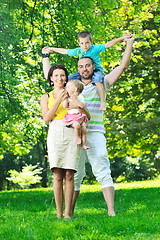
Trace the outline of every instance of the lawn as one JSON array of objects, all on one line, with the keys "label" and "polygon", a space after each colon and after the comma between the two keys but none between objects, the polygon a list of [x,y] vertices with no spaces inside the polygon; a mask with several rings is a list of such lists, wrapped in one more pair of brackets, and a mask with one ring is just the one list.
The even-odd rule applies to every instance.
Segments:
[{"label": "lawn", "polygon": [[104,201],[100,186],[98,184],[94,185],[82,185],[81,193],[76,206],[74,218],[67,221],[57,219],[52,188],[41,189],[6,191],[0,192],[0,240],[24,240],[45,240],[82,239],[87,240],[91,239],[126,240],[156,240],[160,239],[160,184],[158,180],[153,181],[143,181],[139,182],[115,184],[115,209],[117,216],[115,217],[108,217],[106,205]]}]

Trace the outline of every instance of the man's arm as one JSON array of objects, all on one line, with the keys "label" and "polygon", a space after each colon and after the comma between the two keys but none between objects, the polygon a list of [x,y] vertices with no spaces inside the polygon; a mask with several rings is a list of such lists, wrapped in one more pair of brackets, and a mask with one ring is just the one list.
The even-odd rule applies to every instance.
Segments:
[{"label": "man's arm", "polygon": [[[49,57],[45,57],[44,59],[43,57],[43,68],[44,76],[47,80],[48,73],[51,66],[50,64]],[[50,47],[46,47],[42,48],[42,54],[48,54],[52,53],[52,50],[51,52]]]},{"label": "man's arm", "polygon": [[114,69],[107,75],[107,80],[109,88],[110,87],[116,82],[121,75],[127,68],[128,67],[131,56],[132,47],[134,39],[133,37],[131,38],[127,38],[126,41],[127,44],[126,47],[124,54],[122,58],[122,60],[119,66]]},{"label": "man's arm", "polygon": [[124,36],[110,41],[105,44],[105,49],[113,46],[119,42],[124,40],[125,39],[130,38],[133,36],[131,34],[127,34]]}]

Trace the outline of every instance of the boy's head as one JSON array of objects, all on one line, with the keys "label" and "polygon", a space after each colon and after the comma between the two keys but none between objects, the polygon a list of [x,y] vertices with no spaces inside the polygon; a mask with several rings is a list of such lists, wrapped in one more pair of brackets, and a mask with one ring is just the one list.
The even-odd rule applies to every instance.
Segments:
[{"label": "boy's head", "polygon": [[78,41],[79,45],[83,51],[87,52],[90,48],[92,43],[93,43],[92,36],[90,32],[86,31],[83,31],[79,33],[78,36]]}]

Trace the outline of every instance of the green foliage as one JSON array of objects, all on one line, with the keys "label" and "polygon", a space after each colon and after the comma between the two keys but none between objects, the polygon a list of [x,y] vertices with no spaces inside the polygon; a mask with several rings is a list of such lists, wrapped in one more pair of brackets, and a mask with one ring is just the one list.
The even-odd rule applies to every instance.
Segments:
[{"label": "green foliage", "polygon": [[[151,171],[154,175],[160,171],[159,160],[159,128],[160,124],[159,111],[159,91],[160,87],[159,78],[159,23],[160,21],[158,0],[146,0],[142,1],[132,0],[96,0],[80,1],[74,0],[36,1],[26,0],[6,1],[2,0],[0,4],[0,74],[0,102],[1,106],[0,113],[0,161],[3,162],[6,154],[15,154],[14,165],[18,167],[16,162],[17,156],[26,155],[26,161],[33,148],[39,150],[35,157],[40,162],[43,169],[43,173],[44,185],[46,185],[47,153],[46,146],[47,126],[43,121],[41,115],[40,102],[40,96],[45,92],[50,90],[43,76],[41,50],[44,45],[68,48],[73,48],[78,45],[77,38],[78,33],[83,30],[88,30],[92,33],[94,44],[100,43],[104,43],[110,40],[121,36],[129,31],[133,33],[135,39],[131,61],[129,67],[107,96],[106,102],[107,110],[104,117],[106,132],[107,146],[109,157],[114,166],[114,159],[119,159],[121,172],[118,173],[122,175],[124,167],[127,168],[126,156],[137,157],[141,157],[143,162],[143,156],[150,160],[146,163],[152,166],[156,171]],[[108,49],[101,55],[102,63],[105,74],[109,72],[120,62],[124,48],[124,44],[120,43],[112,48]],[[77,60],[64,55],[53,53],[50,58],[52,63],[64,64],[70,73],[77,71]],[[0,178],[6,176],[6,169],[0,174]],[[117,176],[117,170],[112,174]]]},{"label": "green foliage", "polygon": [[159,185],[159,181],[141,181],[143,182],[124,183],[116,184],[115,199],[115,208],[117,216],[113,218],[107,216],[107,207],[102,194],[100,185],[86,185],[82,186],[81,192],[76,205],[74,218],[68,221],[60,220],[56,218],[56,208],[52,189],[39,189],[11,191],[7,191],[0,192],[0,209],[1,207],[0,222],[1,225],[0,232],[1,239],[14,240],[20,239],[31,240],[29,239],[40,240],[63,239],[67,240],[69,239],[82,240],[86,239],[99,240],[105,239],[114,240],[148,240],[159,239],[160,225],[159,226],[160,216],[160,212],[159,208],[160,202],[159,194],[160,190]]},{"label": "green foliage", "polygon": [[33,184],[40,183],[40,181],[42,178],[43,177],[39,176],[42,172],[42,168],[37,168],[37,165],[33,166],[30,163],[29,167],[28,165],[22,167],[22,171],[20,172],[15,171],[17,170],[11,170],[9,171],[10,175],[10,177],[6,179],[10,181],[11,181],[16,184],[20,185],[21,188],[27,188],[31,185]]}]

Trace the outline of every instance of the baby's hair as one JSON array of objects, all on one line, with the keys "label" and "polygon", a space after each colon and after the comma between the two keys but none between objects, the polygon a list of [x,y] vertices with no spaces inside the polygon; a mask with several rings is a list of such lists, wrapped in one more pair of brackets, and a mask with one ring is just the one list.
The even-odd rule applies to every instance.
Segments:
[{"label": "baby's hair", "polygon": [[79,33],[78,36],[78,41],[80,41],[80,38],[84,38],[88,37],[90,40],[91,42],[92,40],[92,36],[90,32],[86,31],[83,31]]},{"label": "baby's hair", "polygon": [[84,89],[84,85],[81,81],[77,79],[73,79],[73,80],[68,81],[72,83],[73,83],[77,89],[78,93],[80,94],[83,90]]}]

